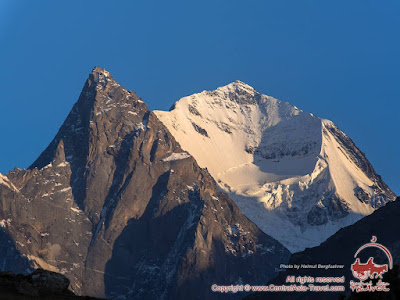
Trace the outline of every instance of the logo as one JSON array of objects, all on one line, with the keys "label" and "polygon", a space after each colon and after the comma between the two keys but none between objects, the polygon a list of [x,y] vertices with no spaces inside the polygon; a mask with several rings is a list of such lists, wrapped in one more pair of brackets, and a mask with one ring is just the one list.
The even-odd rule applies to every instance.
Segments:
[{"label": "logo", "polygon": [[[393,268],[393,261],[392,256],[389,250],[384,246],[378,243],[377,242],[377,238],[373,236],[370,243],[366,243],[358,249],[354,256],[357,260],[351,265],[352,275],[360,281],[350,281],[350,287],[353,292],[373,292],[378,291],[389,292],[389,283],[382,281],[384,273],[388,272],[388,270]],[[366,263],[361,263],[360,258],[357,257],[362,250],[367,248],[376,248],[381,250],[386,256],[388,260],[388,264],[381,265],[374,263],[374,257],[370,257]]]}]

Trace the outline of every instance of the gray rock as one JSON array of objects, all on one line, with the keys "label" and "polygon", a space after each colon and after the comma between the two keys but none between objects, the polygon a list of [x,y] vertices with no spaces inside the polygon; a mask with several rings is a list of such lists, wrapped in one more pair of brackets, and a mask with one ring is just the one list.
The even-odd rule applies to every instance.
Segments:
[{"label": "gray rock", "polygon": [[[115,298],[122,295],[128,299],[199,299],[220,297],[209,290],[213,283],[230,284],[241,282],[260,284],[275,276],[280,264],[287,262],[290,252],[278,242],[265,234],[241,213],[233,201],[218,189],[216,183],[207,171],[199,167],[193,157],[184,152],[166,128],[136,94],[123,88],[104,69],[95,68],[90,75],[77,102],[51,143],[28,170],[16,169],[5,176],[15,186],[0,185],[0,212],[1,230],[13,239],[20,265],[27,263],[29,267],[39,267],[64,274],[71,280],[71,288],[76,294]],[[15,259],[4,255],[5,264],[10,267]]]}]

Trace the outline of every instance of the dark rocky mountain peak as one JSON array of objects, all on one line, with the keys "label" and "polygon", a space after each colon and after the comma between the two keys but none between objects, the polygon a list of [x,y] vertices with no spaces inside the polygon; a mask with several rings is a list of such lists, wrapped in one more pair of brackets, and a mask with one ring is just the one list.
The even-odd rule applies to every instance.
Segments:
[{"label": "dark rocky mountain peak", "polygon": [[200,299],[218,297],[209,290],[212,283],[229,284],[237,282],[262,283],[274,276],[279,265],[286,262],[290,252],[278,242],[265,234],[239,211],[238,207],[225,193],[221,192],[207,170],[200,168],[194,158],[182,149],[167,129],[141,99],[118,84],[106,70],[96,67],[90,74],[77,102],[49,146],[27,170],[17,169],[0,178],[0,246],[0,258],[5,262],[1,266],[11,269],[18,266],[19,271],[28,271],[34,266],[65,274],[71,281],[71,287],[74,293],[102,297],[134,299],[184,299],[196,297]]},{"label": "dark rocky mountain peak", "polygon": [[[71,187],[75,202],[83,209],[87,209],[92,218],[96,218],[93,214],[100,214],[101,208],[93,209],[94,203],[87,203],[86,194],[90,177],[98,166],[109,163],[114,160],[114,155],[118,153],[120,149],[126,147],[126,142],[141,131],[145,130],[150,111],[144,102],[133,92],[128,91],[115,81],[108,71],[99,67],[95,67],[87,79],[79,98],[54,139],[46,149],[28,169],[41,169],[47,165],[64,163],[69,165],[71,169]],[[101,156],[101,161],[96,160]]]}]

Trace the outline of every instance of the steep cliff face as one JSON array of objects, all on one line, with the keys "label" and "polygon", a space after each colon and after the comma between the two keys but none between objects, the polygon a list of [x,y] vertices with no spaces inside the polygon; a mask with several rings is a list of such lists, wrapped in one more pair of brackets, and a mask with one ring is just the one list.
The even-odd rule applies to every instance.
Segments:
[{"label": "steep cliff face", "polygon": [[201,167],[206,167],[222,189],[226,191],[244,213],[265,232],[278,240],[293,252],[318,245],[342,227],[352,224],[361,218],[372,213],[376,209],[395,199],[395,195],[376,173],[365,156],[348,137],[333,123],[305,112],[290,104],[262,94],[243,82],[237,81],[213,91],[206,91],[183,98],[176,102],[170,112],[156,111],[157,115],[184,149],[194,156]]},{"label": "steep cliff face", "polygon": [[136,94],[122,88],[105,69],[95,68],[90,75],[77,102],[52,142],[28,170],[17,169],[0,177],[0,219],[2,243],[7,240],[14,252],[4,254],[4,247],[0,249],[3,269],[26,269],[40,267],[61,273],[70,278],[73,291],[79,294],[98,296],[134,298],[164,299],[217,297],[209,291],[212,283],[263,282],[275,275],[277,267],[288,260],[289,251],[278,242],[264,233],[240,212],[235,203],[224,193],[219,190],[214,180],[207,171],[199,167],[193,157],[182,149],[167,129]]}]

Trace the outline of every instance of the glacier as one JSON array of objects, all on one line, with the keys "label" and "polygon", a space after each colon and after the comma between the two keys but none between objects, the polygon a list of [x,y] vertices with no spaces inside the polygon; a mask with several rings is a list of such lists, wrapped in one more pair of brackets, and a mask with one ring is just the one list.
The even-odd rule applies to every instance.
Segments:
[{"label": "glacier", "polygon": [[279,241],[292,252],[301,251],[308,247],[317,246],[341,228],[352,224],[395,198],[394,194],[375,171],[363,153],[356,146],[351,139],[332,122],[307,113],[288,103],[260,93],[250,86],[239,80],[212,91],[206,91],[185,97],[176,102],[169,111],[155,111],[158,118],[163,122],[185,151],[193,155],[201,167],[206,168],[218,183],[219,187],[228,193],[247,217],[254,222],[266,233]]}]

